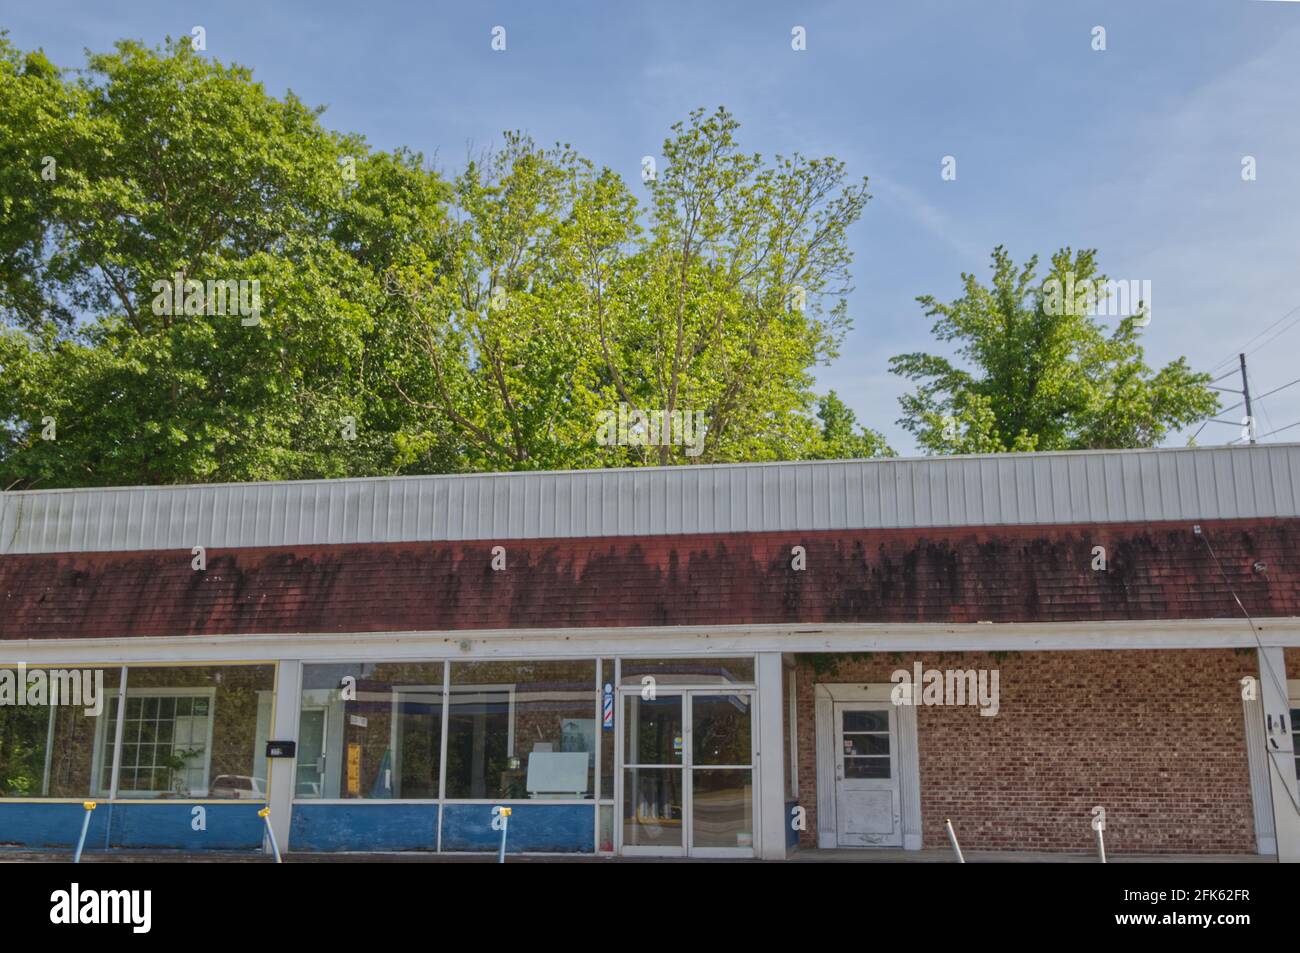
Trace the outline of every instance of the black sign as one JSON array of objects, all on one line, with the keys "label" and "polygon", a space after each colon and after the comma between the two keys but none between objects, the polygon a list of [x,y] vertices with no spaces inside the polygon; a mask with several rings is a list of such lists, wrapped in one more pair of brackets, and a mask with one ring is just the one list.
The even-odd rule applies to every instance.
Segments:
[{"label": "black sign", "polygon": [[266,758],[291,758],[295,757],[296,749],[296,743],[292,741],[268,741],[266,749]]}]

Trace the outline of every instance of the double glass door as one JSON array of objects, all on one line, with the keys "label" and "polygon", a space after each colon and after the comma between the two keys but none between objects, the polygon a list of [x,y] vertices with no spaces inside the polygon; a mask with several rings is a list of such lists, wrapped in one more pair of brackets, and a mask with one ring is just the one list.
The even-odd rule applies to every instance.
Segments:
[{"label": "double glass door", "polygon": [[623,696],[620,761],[622,765],[621,844],[624,853],[702,856],[750,856],[753,849],[754,788],[753,783],[754,720],[752,692],[711,689],[659,691],[647,698],[638,690],[629,689]]}]

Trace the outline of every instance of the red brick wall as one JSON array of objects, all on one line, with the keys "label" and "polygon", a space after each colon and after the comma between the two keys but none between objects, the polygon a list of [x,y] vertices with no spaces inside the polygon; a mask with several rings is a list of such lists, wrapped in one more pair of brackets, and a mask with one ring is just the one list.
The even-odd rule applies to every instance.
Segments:
[{"label": "red brick wall", "polygon": [[813,685],[817,682],[889,682],[890,673],[919,659],[927,669],[997,668],[1000,673],[1000,711],[984,718],[976,707],[917,707],[923,847],[947,847],[944,818],[952,819],[963,849],[1070,851],[1093,851],[1090,809],[1099,804],[1107,809],[1106,848],[1114,853],[1256,852],[1239,678],[1259,672],[1254,651],[1184,650],[1178,651],[1076,651],[1008,653],[999,660],[986,653],[875,655],[868,660],[842,662],[837,674],[818,676],[805,658],[798,669],[799,795],[808,812],[808,830],[801,835],[801,846],[816,845],[816,747]]},{"label": "red brick wall", "polygon": [[[731,534],[506,541],[507,571],[490,569],[492,541],[310,546],[287,549],[208,550],[206,572],[192,571],[190,550],[0,556],[0,639],[209,634],[447,630],[843,622],[1023,622],[1240,617],[1232,589],[1256,617],[1300,615],[1300,519],[1268,519],[1204,523],[1206,539],[1195,538],[1189,523],[1125,524]],[[791,548],[807,547],[807,571],[791,571]],[[1108,571],[1092,571],[1092,548],[1107,547]],[[1224,574],[1206,550],[1205,539],[1213,540]]]}]

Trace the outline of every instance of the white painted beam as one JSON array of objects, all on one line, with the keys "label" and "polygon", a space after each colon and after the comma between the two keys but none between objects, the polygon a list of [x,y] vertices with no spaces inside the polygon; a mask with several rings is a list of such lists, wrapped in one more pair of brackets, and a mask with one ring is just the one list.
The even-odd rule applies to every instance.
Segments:
[{"label": "white painted beam", "polygon": [[758,653],[756,668],[758,728],[758,749],[756,789],[759,793],[756,825],[758,855],[764,860],[784,860],[786,856],[785,773],[783,718],[783,682],[784,668],[781,654],[777,652]]},{"label": "white painted beam", "polygon": [[[273,715],[270,740],[281,741],[289,740],[298,741],[301,676],[301,663],[289,660],[279,663],[276,681]],[[268,759],[268,800],[271,811],[270,820],[281,852],[288,850],[295,776],[296,758]],[[264,847],[270,853],[270,844]]]},{"label": "white painted beam", "polygon": [[710,656],[778,652],[1054,651],[1059,650],[1264,648],[1300,647],[1300,617],[1258,619],[1258,639],[1244,619],[1160,620],[1048,623],[755,625],[698,627],[621,627],[312,634],[12,640],[0,643],[0,665],[104,664],[175,661],[320,660],[423,660],[491,658],[706,655]]}]

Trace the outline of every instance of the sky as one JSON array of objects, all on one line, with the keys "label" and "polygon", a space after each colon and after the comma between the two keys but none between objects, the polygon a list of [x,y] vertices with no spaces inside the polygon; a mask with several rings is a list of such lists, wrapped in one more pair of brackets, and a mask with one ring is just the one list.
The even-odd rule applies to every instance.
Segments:
[{"label": "sky", "polygon": [[[509,2],[360,2],[41,0],[0,0],[0,25],[20,49],[42,48],[58,66],[83,66],[85,50],[104,51],[122,37],[154,43],[204,27],[208,56],[248,66],[274,96],[291,89],[307,103],[326,107],[324,125],[363,134],[376,149],[411,146],[451,173],[507,130],[522,129],[542,143],[565,142],[640,188],[641,156],[657,156],[670,126],[696,108],[724,105],[736,115],[746,151],[836,156],[854,177],[868,176],[873,198],[850,234],[854,256],[851,330],[836,361],[817,371],[818,391],[832,389],[904,455],[917,450],[896,420],[907,383],[887,372],[890,355],[937,349],[916,296],[957,297],[964,271],[987,278],[990,252],[1001,243],[1019,260],[1065,247],[1097,249],[1102,270],[1113,278],[1150,283],[1151,319],[1143,340],[1153,367],[1185,354],[1192,367],[1221,375],[1235,370],[1237,352],[1247,350],[1251,391],[1260,396],[1300,377],[1300,3],[1293,0],[849,0],[845,2],[513,0]],[[1255,403],[1262,441],[1300,440],[1300,426],[1268,435],[1300,420],[1300,383]],[[1240,438],[1241,425],[1208,424],[1197,439],[1203,446]],[[505,27],[506,50],[492,50],[492,30]],[[806,50],[792,50],[793,28],[804,27]],[[956,178],[940,176],[944,156],[956,159]],[[1243,181],[1243,157],[1253,157],[1257,177]],[[1095,50],[1096,26],[1105,30],[1105,50]],[[1193,427],[1166,442],[1184,445]],[[1219,416],[1240,422],[1239,408]],[[1218,386],[1241,387],[1231,375]]]}]

